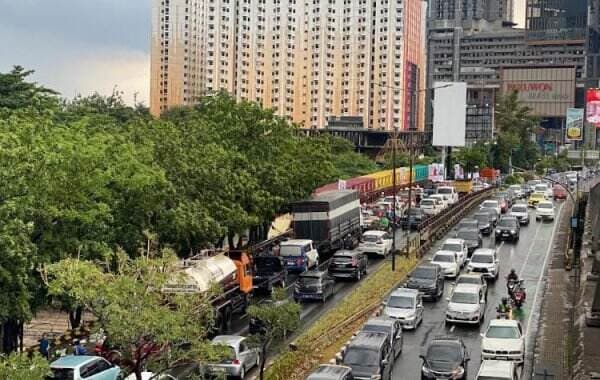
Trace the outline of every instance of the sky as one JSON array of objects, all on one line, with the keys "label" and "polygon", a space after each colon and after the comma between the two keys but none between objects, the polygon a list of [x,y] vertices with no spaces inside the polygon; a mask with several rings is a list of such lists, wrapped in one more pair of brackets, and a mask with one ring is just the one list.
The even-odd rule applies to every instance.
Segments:
[{"label": "sky", "polygon": [[8,72],[15,64],[34,70],[33,80],[45,86],[59,91],[63,97],[70,98],[78,94],[85,96],[97,92],[108,96],[116,86],[127,103],[133,104],[134,93],[138,92],[137,101],[148,105],[150,74],[149,52],[150,48],[150,0],[0,0],[0,72]]}]

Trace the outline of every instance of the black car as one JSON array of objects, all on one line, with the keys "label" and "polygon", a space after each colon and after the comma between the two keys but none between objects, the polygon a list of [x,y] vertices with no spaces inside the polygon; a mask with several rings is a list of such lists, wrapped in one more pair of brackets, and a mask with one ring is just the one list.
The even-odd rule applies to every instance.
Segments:
[{"label": "black car", "polygon": [[342,364],[351,368],[355,379],[368,380],[375,378],[383,380],[391,380],[391,372],[394,364],[393,351],[390,346],[387,334],[367,332],[359,332],[349,343],[342,357]]},{"label": "black car", "polygon": [[417,290],[425,297],[434,300],[438,300],[443,295],[445,283],[443,270],[438,264],[421,264],[414,269],[408,276],[408,280],[404,286],[408,288]]},{"label": "black car", "polygon": [[487,212],[480,211],[475,213],[473,217],[478,223],[478,228],[480,232],[484,235],[489,235],[492,231],[495,219],[495,218],[492,214]]},{"label": "black car", "polygon": [[487,208],[480,208],[479,212],[481,213],[484,212],[488,213],[490,216],[491,221],[492,219],[492,226],[495,227],[500,217],[500,214],[498,214],[497,210],[493,208],[489,208],[485,207]]},{"label": "black car", "polygon": [[461,339],[454,337],[436,337],[430,343],[425,352],[421,357],[423,361],[421,373],[421,380],[451,379],[456,380],[460,379],[463,380],[467,379],[467,368],[470,358],[465,346]]},{"label": "black car", "polygon": [[287,270],[285,265],[282,261],[280,257],[274,256],[258,256],[253,258],[253,282],[255,290],[271,292],[274,285],[284,287],[287,279]]},{"label": "black car", "polygon": [[363,332],[384,333],[388,335],[393,354],[394,359],[402,352],[403,341],[402,326],[399,319],[382,316],[379,317],[375,317],[367,320],[360,331]]},{"label": "black car", "polygon": [[296,302],[306,300],[319,300],[323,302],[334,294],[334,289],[335,283],[333,278],[329,276],[326,272],[317,270],[313,270],[301,273],[295,284],[293,297]]},{"label": "black car", "polygon": [[354,251],[341,250],[336,252],[331,259],[328,268],[329,276],[336,278],[352,278],[358,281],[361,277],[367,273],[367,269],[368,259],[366,255],[360,252]]},{"label": "black car", "polygon": [[495,237],[496,241],[501,240],[507,240],[518,241],[520,236],[520,224],[516,217],[509,216],[505,216],[500,219],[496,227],[495,233]]},{"label": "black car", "polygon": [[402,229],[417,229],[424,220],[426,216],[423,210],[419,208],[410,208],[403,216],[400,221]]},{"label": "black car", "polygon": [[482,247],[482,237],[479,230],[478,225],[473,228],[466,228],[458,230],[456,234],[456,237],[464,240],[467,247],[469,256],[478,248]]},{"label": "black car", "polygon": [[355,379],[352,374],[352,369],[346,366],[326,364],[322,364],[309,375],[305,380],[353,380]]}]

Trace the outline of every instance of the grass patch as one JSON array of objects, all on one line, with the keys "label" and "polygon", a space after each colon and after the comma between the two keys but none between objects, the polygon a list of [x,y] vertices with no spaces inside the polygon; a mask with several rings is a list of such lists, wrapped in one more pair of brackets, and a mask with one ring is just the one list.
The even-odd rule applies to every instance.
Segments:
[{"label": "grass patch", "polygon": [[369,276],[349,295],[337,305],[326,313],[295,340],[296,350],[282,353],[265,372],[265,380],[284,380],[303,379],[307,372],[319,364],[328,362],[339,349],[362,324],[370,317],[370,313],[353,323],[346,329],[335,336],[327,336],[332,328],[338,325],[367,306],[381,301],[388,291],[404,279],[406,275],[418,262],[415,258],[397,258],[397,268],[396,272],[391,272],[391,262],[386,262],[375,272]]}]

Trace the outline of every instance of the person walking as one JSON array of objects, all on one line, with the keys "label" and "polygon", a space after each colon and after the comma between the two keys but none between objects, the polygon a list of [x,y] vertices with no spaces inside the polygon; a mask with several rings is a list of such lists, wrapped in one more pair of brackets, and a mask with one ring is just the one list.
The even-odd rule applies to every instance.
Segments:
[{"label": "person walking", "polygon": [[40,339],[39,342],[39,352],[42,356],[48,360],[49,360],[49,351],[50,343],[47,337],[48,336],[45,332]]},{"label": "person walking", "polygon": [[82,355],[87,355],[87,351],[79,339],[75,339],[73,342],[74,347],[73,348],[73,354],[77,356]]}]

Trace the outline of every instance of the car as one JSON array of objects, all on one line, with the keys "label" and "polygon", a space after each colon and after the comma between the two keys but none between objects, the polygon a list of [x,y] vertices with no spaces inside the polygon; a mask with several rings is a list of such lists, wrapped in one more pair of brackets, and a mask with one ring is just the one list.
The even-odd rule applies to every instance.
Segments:
[{"label": "car", "polygon": [[325,302],[330,297],[334,295],[335,282],[333,278],[329,276],[326,272],[317,270],[310,270],[299,275],[295,283],[294,288],[293,297],[296,302],[307,300],[318,300]]},{"label": "car", "polygon": [[485,316],[486,301],[483,289],[480,286],[471,284],[459,284],[454,287],[452,294],[448,299],[449,303],[448,302],[445,320],[446,324],[455,323],[473,324],[480,325]]},{"label": "car", "polygon": [[543,193],[532,193],[529,198],[528,201],[528,206],[532,208],[534,208],[539,202],[547,200],[546,199]]},{"label": "car", "polygon": [[68,355],[60,358],[54,361],[50,364],[50,370],[51,374],[47,379],[54,380],[119,380],[124,378],[124,375],[120,368],[103,358],[98,356],[78,355]]},{"label": "car", "polygon": [[521,186],[522,194],[522,198],[525,198],[529,196],[533,191],[532,187],[531,187],[527,184],[522,184]]},{"label": "car", "polygon": [[546,199],[551,199],[553,195],[552,188],[545,183],[539,183],[541,184],[537,184],[534,188],[534,195],[535,193],[542,194],[545,198]]},{"label": "car", "polygon": [[488,285],[486,280],[481,273],[474,272],[465,273],[460,275],[455,281],[454,285],[466,284],[477,285],[481,287],[487,300]]},{"label": "car", "polygon": [[440,249],[440,250],[444,251],[448,251],[455,252],[457,255],[458,261],[461,268],[463,267],[465,262],[468,255],[468,248],[464,239],[458,238],[450,238],[445,240]]},{"label": "car", "polygon": [[420,355],[422,360],[421,377],[422,380],[452,379],[459,380],[467,380],[467,375],[468,363],[470,359],[469,354],[464,343],[460,338],[454,337],[436,337],[430,341],[426,351]]},{"label": "car", "polygon": [[480,248],[475,250],[467,265],[467,271],[471,272],[480,273],[484,278],[494,280],[498,278],[500,269],[498,256],[496,250],[491,248]]},{"label": "car", "polygon": [[434,198],[426,198],[421,200],[419,206],[423,211],[426,215],[436,215],[443,210],[443,206],[442,202],[438,199]]},{"label": "car", "polygon": [[383,311],[383,315],[391,318],[398,319],[404,329],[416,329],[423,319],[423,313],[424,309],[422,301],[422,297],[417,290],[405,288],[396,288],[383,303],[384,307]]},{"label": "car", "polygon": [[518,198],[523,198],[523,190],[521,185],[516,184],[514,185],[509,186],[509,191],[510,189],[513,193],[515,198],[520,199]]},{"label": "car", "polygon": [[421,264],[414,269],[408,276],[408,279],[404,286],[407,288],[418,290],[421,295],[425,298],[429,298],[435,300],[439,299],[443,294],[445,285],[443,269],[438,264]]},{"label": "car", "polygon": [[427,216],[422,209],[413,207],[407,210],[401,219],[400,225],[404,229],[417,229],[421,223],[425,220]]},{"label": "car", "polygon": [[501,218],[496,227],[495,233],[495,237],[496,241],[505,240],[511,240],[515,242],[519,240],[520,234],[520,224],[518,220],[514,217],[506,216]]},{"label": "car", "polygon": [[476,219],[472,218],[464,218],[456,225],[455,230],[458,231],[464,229],[478,229],[479,225],[479,223]]},{"label": "car", "polygon": [[432,264],[436,264],[441,267],[446,278],[456,278],[460,272],[460,263],[456,253],[452,251],[445,251],[441,250],[436,252],[430,262]]},{"label": "car", "polygon": [[329,275],[335,279],[340,279],[351,278],[359,281],[362,277],[362,276],[367,274],[368,257],[361,252],[356,250],[352,251],[346,250],[336,251],[329,262],[328,269]]},{"label": "car", "polygon": [[444,196],[445,195],[439,194],[433,194],[428,197],[430,199],[434,199],[439,201],[442,207],[442,210],[446,209],[449,205],[448,202]]},{"label": "car", "polygon": [[352,375],[352,369],[347,366],[328,364],[322,364],[309,374],[306,380],[353,380],[354,378]]},{"label": "car", "polygon": [[[508,191],[499,191],[493,198],[493,199],[497,199],[501,201],[503,198],[506,203],[506,210],[502,211],[505,212],[509,209],[508,208],[512,207],[513,197],[512,192]],[[502,204],[501,207],[502,209]]]},{"label": "car", "polygon": [[392,247],[392,238],[388,232],[375,230],[370,230],[363,233],[362,237],[357,249],[360,252],[367,254],[369,253],[379,255],[384,257],[388,255],[391,251]]},{"label": "car", "polygon": [[456,237],[463,240],[467,248],[467,252],[469,257],[478,247],[479,249],[482,245],[482,237],[479,230],[478,225],[473,228],[465,228],[461,229],[456,233]]},{"label": "car", "polygon": [[510,207],[510,204],[505,195],[503,195],[499,193],[492,197],[492,200],[496,200],[497,201],[500,208],[500,211],[502,214],[507,212]]},{"label": "car", "polygon": [[478,373],[475,380],[519,380],[519,376],[518,367],[515,363],[509,361],[499,360],[482,360]]},{"label": "car", "polygon": [[259,256],[257,255],[253,257],[253,288],[257,291],[261,291],[271,293],[274,286],[284,287],[287,279],[287,269],[280,257],[269,255]]},{"label": "car", "polygon": [[489,235],[491,233],[495,219],[496,218],[487,212],[478,211],[472,216],[478,223],[478,228],[481,234],[485,235]]},{"label": "car", "polygon": [[480,209],[489,208],[495,209],[496,210],[498,215],[500,215],[502,212],[500,204],[501,203],[497,200],[486,200],[480,205]]},{"label": "car", "polygon": [[390,346],[392,349],[394,358],[401,354],[403,345],[402,325],[398,319],[396,319],[384,316],[370,318],[362,327],[360,332],[365,332],[384,333],[388,335]]},{"label": "car", "polygon": [[521,323],[517,320],[499,319],[494,319],[489,322],[488,327],[485,332],[481,334],[482,338],[481,346],[482,352],[481,354],[482,360],[504,360],[513,361],[520,364],[524,362],[525,354],[525,337]]},{"label": "car", "polygon": [[280,247],[279,254],[286,266],[286,269],[290,272],[303,272],[309,269],[318,267],[319,259],[319,254],[312,240],[306,239],[292,239],[281,242]]},{"label": "car", "polygon": [[514,217],[518,220],[521,225],[529,225],[530,221],[529,210],[528,212],[528,207],[526,204],[520,203],[516,203],[511,209],[509,215]]},{"label": "car", "polygon": [[563,187],[560,185],[555,185],[553,188],[553,200],[557,201],[557,200],[561,199],[563,200],[567,198],[568,194],[567,190]]},{"label": "car", "polygon": [[479,209],[479,212],[484,212],[489,214],[492,221],[492,226],[495,227],[499,219],[501,214],[499,213],[497,209],[493,208],[492,208],[483,207]]},{"label": "car", "polygon": [[352,371],[353,378],[359,380],[369,380],[373,379],[390,380],[394,360],[392,351],[387,334],[379,333],[366,332],[359,333],[350,341],[345,350],[341,362],[342,365],[350,367]]},{"label": "car", "polygon": [[437,189],[436,194],[440,194],[443,195],[448,204],[448,205],[452,205],[458,202],[459,198],[458,194],[453,186],[439,186]]},{"label": "car", "polygon": [[[192,380],[201,378],[202,374],[202,368],[199,364],[194,362],[184,363],[178,364],[163,371],[157,374],[153,374],[148,380]],[[135,374],[133,378],[135,380]]]},{"label": "car", "polygon": [[553,221],[555,217],[554,204],[550,201],[542,201],[537,204],[536,209],[536,221],[545,220],[549,220]]},{"label": "car", "polygon": [[225,346],[227,357],[218,363],[211,363],[206,365],[205,370],[208,375],[232,377],[244,379],[246,373],[255,366],[260,366],[260,354],[258,348],[251,347],[246,337],[234,335],[218,335],[212,339],[211,344],[217,346]]}]

